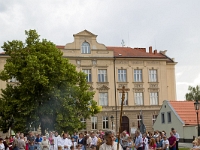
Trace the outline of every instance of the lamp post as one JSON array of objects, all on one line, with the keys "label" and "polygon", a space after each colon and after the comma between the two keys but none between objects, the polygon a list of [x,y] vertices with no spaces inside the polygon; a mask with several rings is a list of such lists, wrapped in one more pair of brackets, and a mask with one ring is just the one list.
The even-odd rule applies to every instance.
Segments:
[{"label": "lamp post", "polygon": [[195,110],[196,112],[197,118],[198,132],[198,136],[200,136],[200,131],[199,120],[198,113],[200,105],[200,104],[197,99],[194,103]]},{"label": "lamp post", "polygon": [[114,116],[112,114],[110,118],[111,119],[112,125],[112,131],[113,129]]}]

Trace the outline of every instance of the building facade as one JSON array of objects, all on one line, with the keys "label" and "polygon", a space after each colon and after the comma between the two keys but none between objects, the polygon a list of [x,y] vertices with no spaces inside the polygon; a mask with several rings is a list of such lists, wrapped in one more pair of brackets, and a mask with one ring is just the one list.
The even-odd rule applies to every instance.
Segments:
[{"label": "building facade", "polygon": [[[153,125],[156,119],[162,104],[163,100],[176,100],[175,70],[176,62],[165,55],[166,51],[162,51],[158,52],[150,47],[148,53],[145,48],[115,47],[109,47],[97,42],[97,35],[94,34],[86,30],[85,30],[74,35],[74,42],[61,46],[57,46],[63,53],[63,58],[68,58],[71,63],[75,65],[78,71],[82,71],[87,74],[87,80],[91,91],[95,91],[94,101],[96,99],[97,104],[102,106],[102,111],[89,119],[81,121],[86,123],[86,130],[89,131],[93,130],[95,131],[101,129],[103,130],[112,129],[117,132],[119,128],[119,124],[121,100],[122,93],[118,89],[122,88],[122,86],[130,90],[125,93],[124,109],[122,120],[122,129],[126,130],[130,133],[133,132],[140,127],[140,121],[142,119],[147,131],[153,131]],[[6,60],[6,55],[1,55],[0,66],[2,70]],[[6,83],[0,83],[1,88],[5,88]]]},{"label": "building facade", "polygon": [[[194,101],[168,101],[164,100],[158,115],[158,117],[156,121],[153,126],[154,130],[158,130],[161,131],[165,130],[168,137],[170,136],[171,127],[175,129],[178,134],[179,132],[180,137],[179,141],[183,142],[187,142],[189,143],[193,141],[194,139],[194,137],[198,137],[198,130],[197,117],[194,106]],[[198,118],[199,119],[200,119],[199,115]]]},{"label": "building facade", "polygon": [[84,71],[87,75],[87,80],[91,90],[95,92],[94,100],[96,100],[98,105],[102,106],[102,112],[94,116],[90,119],[81,121],[86,121],[87,126],[86,130],[97,130],[101,129],[103,130],[112,129],[118,132],[120,115],[121,97],[122,95],[118,89],[122,88],[122,86],[130,90],[125,93],[124,109],[122,120],[122,129],[126,129],[129,133],[140,127],[140,120],[142,119],[147,131],[151,131],[153,130],[152,126],[155,121],[163,101],[164,100],[176,100],[175,70],[175,61],[165,55],[166,51],[157,52],[157,50],[152,51],[152,47],[149,47],[149,52],[146,52],[146,48],[115,47],[108,47],[103,44],[98,43],[96,39],[97,35],[85,30],[77,34],[74,34],[74,42],[61,46],[56,46],[63,52],[63,56],[69,59],[71,63],[77,67],[77,71]]}]

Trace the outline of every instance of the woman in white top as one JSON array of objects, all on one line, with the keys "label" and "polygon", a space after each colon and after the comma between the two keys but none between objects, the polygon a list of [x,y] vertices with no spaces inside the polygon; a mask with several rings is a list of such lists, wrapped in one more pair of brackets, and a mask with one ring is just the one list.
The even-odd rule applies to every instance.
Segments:
[{"label": "woman in white top", "polygon": [[4,145],[3,140],[4,139],[0,138],[0,150],[5,150],[5,146]]},{"label": "woman in white top", "polygon": [[169,150],[169,142],[166,136],[163,136],[163,150]]},{"label": "woman in white top", "polygon": [[[105,138],[106,142],[100,146],[99,150],[117,150],[117,142],[114,141],[114,133],[111,131],[106,131],[105,134]],[[120,144],[119,145],[119,150],[122,150],[122,148]]]}]

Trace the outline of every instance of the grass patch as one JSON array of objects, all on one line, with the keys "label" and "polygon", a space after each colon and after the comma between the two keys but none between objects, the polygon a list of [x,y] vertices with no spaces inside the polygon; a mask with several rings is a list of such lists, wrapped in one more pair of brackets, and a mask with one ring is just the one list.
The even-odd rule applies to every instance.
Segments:
[{"label": "grass patch", "polygon": [[190,150],[190,148],[179,148],[179,150]]}]

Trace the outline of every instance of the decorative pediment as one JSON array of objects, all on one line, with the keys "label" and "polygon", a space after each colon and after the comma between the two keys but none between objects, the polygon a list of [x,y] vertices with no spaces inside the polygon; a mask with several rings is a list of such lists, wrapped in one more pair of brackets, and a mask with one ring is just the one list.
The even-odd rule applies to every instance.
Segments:
[{"label": "decorative pediment", "polygon": [[105,85],[100,86],[102,87],[97,88],[97,90],[109,90],[110,88]]},{"label": "decorative pediment", "polygon": [[133,90],[135,93],[140,92],[145,92],[144,88],[133,88]]},{"label": "decorative pediment", "polygon": [[92,90],[94,89],[92,85],[89,87],[89,90],[93,91]]},{"label": "decorative pediment", "polygon": [[73,35],[74,36],[93,36],[97,37],[98,36],[92,33],[87,30],[84,30],[78,33]]}]

